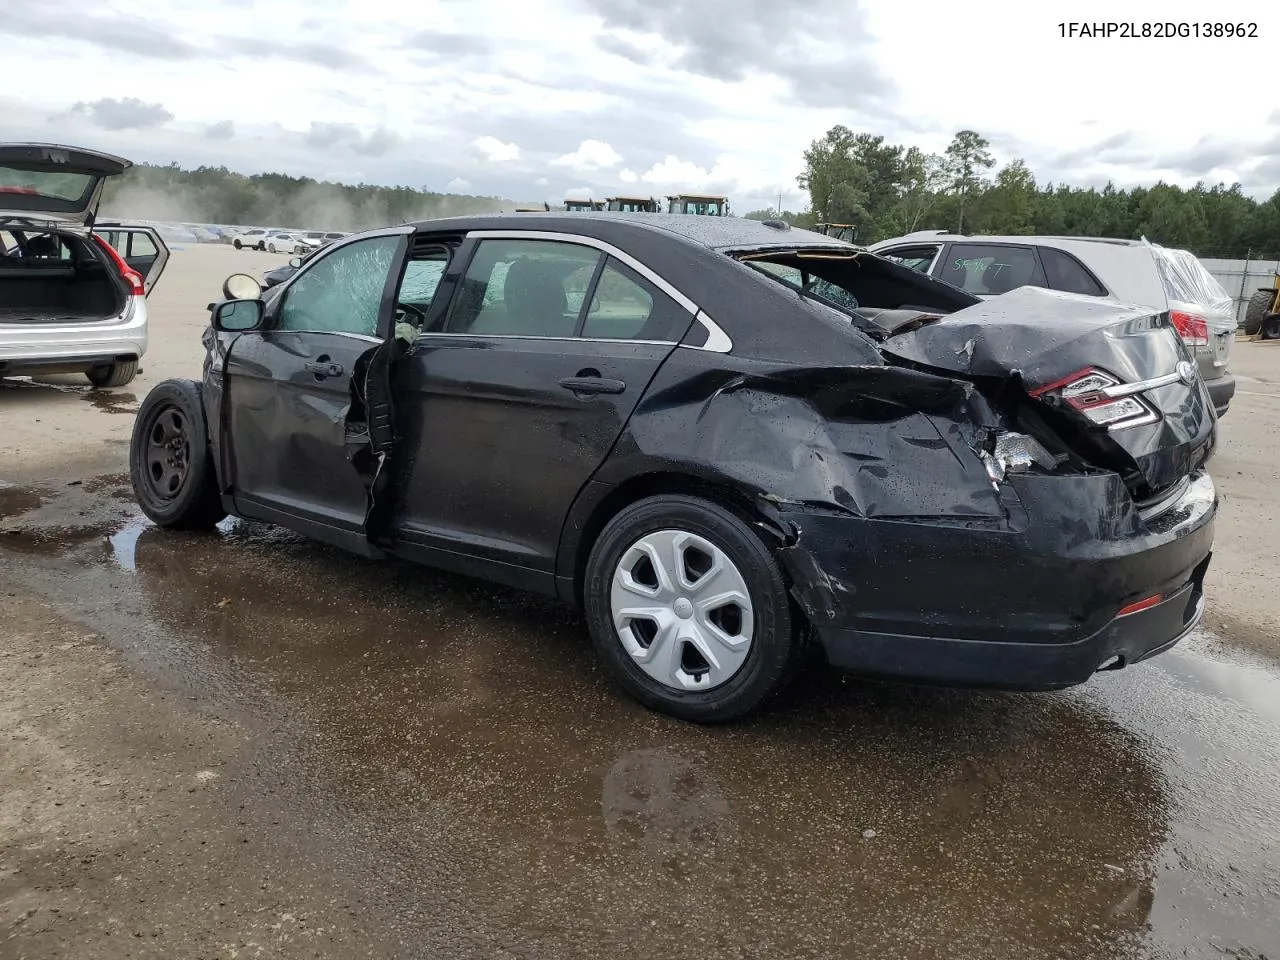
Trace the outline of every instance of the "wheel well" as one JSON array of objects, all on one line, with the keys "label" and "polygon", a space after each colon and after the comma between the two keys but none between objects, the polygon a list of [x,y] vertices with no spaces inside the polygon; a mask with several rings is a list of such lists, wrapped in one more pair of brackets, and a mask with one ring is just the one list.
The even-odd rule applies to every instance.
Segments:
[{"label": "wheel well", "polygon": [[618,485],[596,506],[583,525],[583,531],[577,544],[574,562],[574,602],[580,609],[583,605],[583,589],[587,562],[594,544],[607,523],[622,510],[631,504],[648,497],[659,495],[687,495],[709,500],[733,512],[747,524],[754,527],[766,519],[749,497],[730,486],[685,474],[666,472],[658,472],[634,477]]}]

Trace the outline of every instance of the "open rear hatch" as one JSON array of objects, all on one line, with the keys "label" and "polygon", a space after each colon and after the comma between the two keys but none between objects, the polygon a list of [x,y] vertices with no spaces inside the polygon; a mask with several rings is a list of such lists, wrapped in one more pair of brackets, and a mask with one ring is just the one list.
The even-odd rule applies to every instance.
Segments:
[{"label": "open rear hatch", "polygon": [[130,161],[112,155],[70,146],[36,143],[0,143],[0,225],[17,221],[29,227],[55,229],[91,228],[96,216],[105,179],[122,174],[132,165]]},{"label": "open rear hatch", "polygon": [[1023,287],[959,311],[937,321],[889,337],[880,347],[886,355],[909,364],[974,380],[987,393],[1030,404],[1072,452],[1093,465],[1120,473],[1137,501],[1147,501],[1178,485],[1210,457],[1216,439],[1213,406],[1192,358],[1166,312],[1032,287]]}]

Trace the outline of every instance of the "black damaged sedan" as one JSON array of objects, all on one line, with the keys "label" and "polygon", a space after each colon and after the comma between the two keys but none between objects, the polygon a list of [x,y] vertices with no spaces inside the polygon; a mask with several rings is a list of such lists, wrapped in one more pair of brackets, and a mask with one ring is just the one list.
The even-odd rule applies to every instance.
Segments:
[{"label": "black damaged sedan", "polygon": [[252,277],[230,277],[206,331],[203,381],[167,381],[154,387],[139,412],[131,450],[132,483],[143,511],[162,527],[208,528],[229,514],[278,524],[372,558],[395,556],[550,594],[583,609],[598,654],[630,693],[652,708],[692,721],[730,720],[761,705],[784,684],[812,643],[836,666],[871,676],[1034,691],[1064,687],[1168,649],[1198,623],[1218,497],[1206,469],[1217,424],[1205,389],[1167,314],[1029,287],[985,301],[820,234],[745,219],[601,214],[476,217],[419,223],[349,237],[316,254],[265,303]]}]

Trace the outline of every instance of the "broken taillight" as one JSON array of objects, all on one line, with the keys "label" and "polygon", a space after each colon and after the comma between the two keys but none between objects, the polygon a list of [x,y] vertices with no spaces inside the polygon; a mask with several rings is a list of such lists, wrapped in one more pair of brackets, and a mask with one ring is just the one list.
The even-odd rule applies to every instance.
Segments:
[{"label": "broken taillight", "polygon": [[1094,368],[1087,368],[1059,381],[1032,391],[1031,396],[1037,398],[1056,397],[1099,426],[1116,429],[1149,423],[1158,418],[1156,411],[1132,392],[1132,388],[1104,371]]},{"label": "broken taillight", "polygon": [[1194,315],[1178,311],[1171,311],[1170,315],[1172,323],[1185,344],[1191,347],[1207,346],[1209,342],[1208,326],[1206,320]]}]

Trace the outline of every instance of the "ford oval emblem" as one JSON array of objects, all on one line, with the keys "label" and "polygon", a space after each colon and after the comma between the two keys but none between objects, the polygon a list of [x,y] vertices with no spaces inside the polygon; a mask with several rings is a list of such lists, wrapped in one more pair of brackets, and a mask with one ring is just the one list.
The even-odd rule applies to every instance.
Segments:
[{"label": "ford oval emblem", "polygon": [[1195,366],[1191,363],[1185,360],[1179,362],[1176,367],[1176,372],[1183,383],[1189,386],[1194,384],[1197,373]]}]

